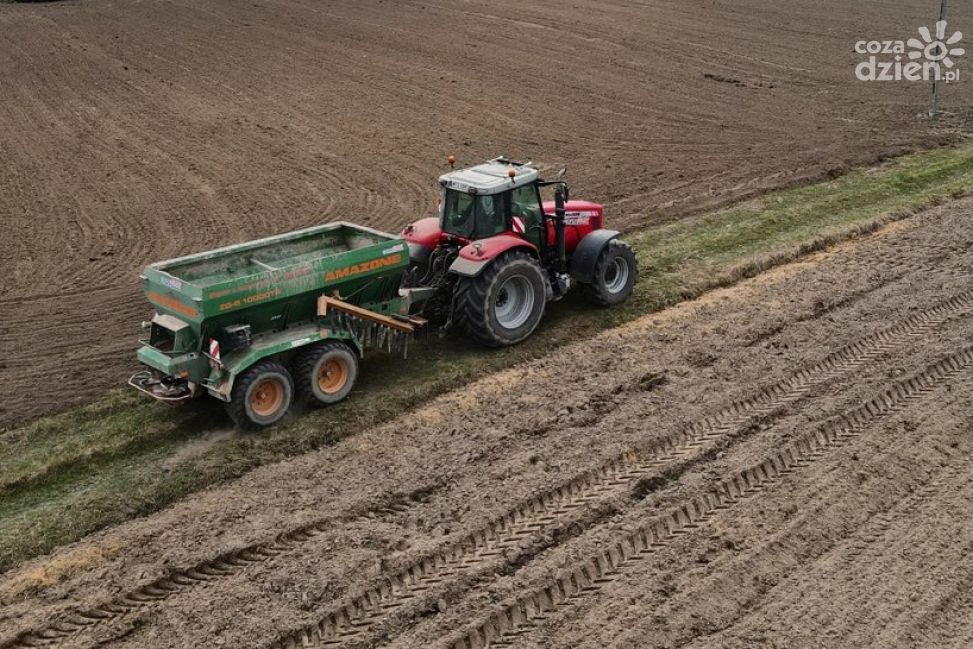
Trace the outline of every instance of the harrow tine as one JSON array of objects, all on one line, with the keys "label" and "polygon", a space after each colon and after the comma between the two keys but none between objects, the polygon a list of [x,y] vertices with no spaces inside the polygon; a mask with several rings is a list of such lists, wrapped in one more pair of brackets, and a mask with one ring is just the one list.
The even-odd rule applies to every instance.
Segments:
[{"label": "harrow tine", "polygon": [[371,347],[390,354],[400,353],[403,357],[407,356],[408,344],[414,333],[414,328],[418,325],[426,324],[424,320],[394,315],[390,316],[369,311],[334,299],[321,297],[326,306],[319,306],[320,311],[327,311],[327,317],[332,326],[342,329],[354,338],[361,348]]}]

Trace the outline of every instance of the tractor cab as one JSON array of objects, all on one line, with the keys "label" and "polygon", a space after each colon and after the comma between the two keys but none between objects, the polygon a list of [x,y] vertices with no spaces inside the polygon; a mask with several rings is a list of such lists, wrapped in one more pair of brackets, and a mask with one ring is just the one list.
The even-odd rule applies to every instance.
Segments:
[{"label": "tractor cab", "polygon": [[439,180],[443,193],[440,205],[440,226],[443,233],[469,240],[478,240],[509,232],[520,235],[540,247],[544,215],[538,186],[539,172],[528,165],[499,158],[483,164],[445,174]]}]

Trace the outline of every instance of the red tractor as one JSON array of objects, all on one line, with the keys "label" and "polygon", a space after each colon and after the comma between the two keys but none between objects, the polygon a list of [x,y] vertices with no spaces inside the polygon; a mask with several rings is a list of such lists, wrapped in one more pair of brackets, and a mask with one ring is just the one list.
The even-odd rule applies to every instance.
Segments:
[{"label": "red tractor", "polygon": [[[542,180],[533,165],[500,158],[470,168],[453,171],[440,177],[442,192],[439,217],[422,219],[406,227],[401,234],[409,244],[412,268],[404,285],[418,291],[429,290],[423,314],[444,323],[444,327],[460,323],[472,338],[490,347],[510,346],[527,338],[539,324],[547,302],[561,299],[576,282],[595,305],[612,306],[630,297],[639,270],[631,247],[618,238],[620,233],[603,227],[603,209],[599,203],[569,200],[569,188],[561,173],[555,180]],[[541,188],[554,187],[554,201],[542,202]]]}]

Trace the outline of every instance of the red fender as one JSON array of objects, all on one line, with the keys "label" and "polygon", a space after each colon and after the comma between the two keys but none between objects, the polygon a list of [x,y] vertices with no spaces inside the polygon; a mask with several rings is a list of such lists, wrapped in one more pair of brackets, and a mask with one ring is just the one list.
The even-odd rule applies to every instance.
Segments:
[{"label": "red fender", "polygon": [[450,271],[462,275],[472,277],[476,276],[490,263],[500,255],[515,248],[521,248],[527,251],[535,257],[539,256],[538,250],[532,243],[512,234],[501,234],[475,241],[461,248],[458,256],[450,267]]}]

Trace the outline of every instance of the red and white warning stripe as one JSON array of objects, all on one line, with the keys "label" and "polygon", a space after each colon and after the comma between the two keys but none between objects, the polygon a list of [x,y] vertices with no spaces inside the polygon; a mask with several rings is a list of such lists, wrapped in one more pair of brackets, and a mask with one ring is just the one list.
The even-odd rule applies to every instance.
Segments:
[{"label": "red and white warning stripe", "polygon": [[216,339],[211,338],[209,342],[209,354],[212,366],[216,367],[221,363],[220,352],[220,345]]},{"label": "red and white warning stripe", "polygon": [[523,218],[519,217],[513,217],[512,222],[512,228],[515,233],[521,234],[525,233],[525,223]]}]

